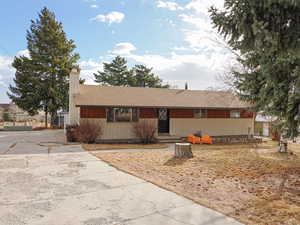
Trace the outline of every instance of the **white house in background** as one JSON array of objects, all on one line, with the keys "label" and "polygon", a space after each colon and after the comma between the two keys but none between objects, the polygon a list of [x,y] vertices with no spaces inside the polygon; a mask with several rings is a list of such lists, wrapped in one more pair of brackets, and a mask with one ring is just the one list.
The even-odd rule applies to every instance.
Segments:
[{"label": "white house in background", "polygon": [[261,136],[270,137],[271,135],[271,129],[272,121],[273,123],[276,119],[274,117],[268,116],[264,116],[260,114],[257,114],[255,120],[255,135],[257,136]]},{"label": "white house in background", "polygon": [[70,75],[69,102],[69,124],[79,124],[81,121],[86,120],[101,124],[103,132],[101,140],[131,140],[136,138],[132,131],[133,125],[139,121],[145,120],[154,124],[157,128],[157,135],[161,134],[166,135],[183,137],[201,130],[202,132],[211,136],[227,136],[254,135],[254,114],[248,110],[249,105],[241,101],[231,93],[222,91],[202,91],[156,88],[120,87],[93,85],[79,85],[79,79],[80,75],[77,69],[73,69]]}]

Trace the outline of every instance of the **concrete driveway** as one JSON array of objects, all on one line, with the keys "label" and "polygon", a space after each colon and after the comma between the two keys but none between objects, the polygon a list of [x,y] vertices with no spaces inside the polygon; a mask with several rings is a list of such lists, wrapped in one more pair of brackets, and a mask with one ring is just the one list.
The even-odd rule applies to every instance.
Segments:
[{"label": "concrete driveway", "polygon": [[64,140],[62,131],[45,131],[41,132],[0,132],[0,225],[122,225],[207,225],[211,224],[218,225],[240,224],[232,219],[194,203],[191,201],[135,177],[119,171],[81,149],[80,145],[63,145]]}]

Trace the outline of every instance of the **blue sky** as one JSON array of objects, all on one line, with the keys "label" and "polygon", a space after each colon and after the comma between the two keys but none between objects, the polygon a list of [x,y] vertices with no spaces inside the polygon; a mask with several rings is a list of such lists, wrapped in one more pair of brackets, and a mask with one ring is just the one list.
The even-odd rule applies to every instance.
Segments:
[{"label": "blue sky", "polygon": [[93,73],[102,69],[102,63],[107,62],[117,55],[121,55],[127,58],[129,65],[144,64],[154,69],[155,74],[159,76],[174,87],[182,88],[187,81],[191,89],[204,89],[217,85],[216,76],[224,71],[231,64],[232,56],[224,47],[221,40],[213,29],[208,14],[207,10],[210,5],[223,6],[223,0],[123,0],[28,0],[24,1],[16,0],[2,1],[0,12],[0,26],[2,30],[0,37],[0,102],[10,102],[6,94],[8,85],[12,83],[14,75],[14,69],[10,66],[14,56],[27,53],[26,46],[26,31],[30,25],[30,21],[36,19],[39,11],[45,6],[55,13],[58,20],[62,22],[68,38],[74,40],[77,47],[76,50],[81,56],[79,63],[82,69],[81,75],[89,84],[93,84]]}]

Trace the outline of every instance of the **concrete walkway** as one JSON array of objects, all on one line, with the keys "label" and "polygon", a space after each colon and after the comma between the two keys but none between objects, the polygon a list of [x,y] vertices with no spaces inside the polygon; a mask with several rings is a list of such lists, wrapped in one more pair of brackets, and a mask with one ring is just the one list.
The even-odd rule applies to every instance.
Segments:
[{"label": "concrete walkway", "polygon": [[201,206],[172,192],[167,191],[143,180],[117,170],[88,153],[83,151],[79,145],[69,146],[61,145],[60,133],[56,131],[46,131],[42,132],[14,133],[0,133],[0,225],[136,225],[182,225],[186,224],[195,225],[235,225],[240,224],[232,219],[214,211]]}]

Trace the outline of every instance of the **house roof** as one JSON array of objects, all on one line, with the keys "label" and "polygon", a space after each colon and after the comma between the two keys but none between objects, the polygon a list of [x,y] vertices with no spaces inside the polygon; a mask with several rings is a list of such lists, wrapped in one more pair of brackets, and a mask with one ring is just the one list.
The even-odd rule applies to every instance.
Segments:
[{"label": "house roof", "polygon": [[3,103],[5,104],[0,104],[0,108],[1,108],[5,110],[9,109],[10,104],[7,104]]},{"label": "house roof", "polygon": [[98,86],[100,85],[80,85],[79,92],[75,97],[75,102],[76,106],[103,106],[126,107],[133,107],[172,108],[228,108],[237,109],[248,108],[249,104],[241,101],[230,92],[220,91],[196,90],[167,89],[163,88],[154,88],[132,87]]}]

